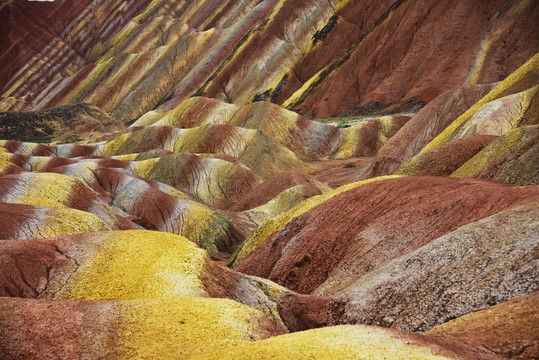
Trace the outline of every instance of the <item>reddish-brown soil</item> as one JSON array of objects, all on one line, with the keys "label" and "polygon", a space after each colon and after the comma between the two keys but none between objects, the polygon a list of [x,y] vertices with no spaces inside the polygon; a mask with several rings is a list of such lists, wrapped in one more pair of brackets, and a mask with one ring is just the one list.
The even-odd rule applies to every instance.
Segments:
[{"label": "reddish-brown soil", "polygon": [[34,216],[34,207],[29,205],[17,204],[9,204],[4,202],[0,202],[0,239],[12,239],[18,233],[20,225],[27,220],[38,216]]},{"label": "reddish-brown soil", "polygon": [[418,156],[411,168],[405,167],[401,168],[400,172],[410,176],[449,176],[456,170],[494,140],[497,136],[480,135],[454,140],[431,149]]},{"label": "reddish-brown soil", "polygon": [[[57,167],[68,166],[66,165],[77,163],[77,161],[72,159],[65,158],[59,157],[55,157],[50,159],[50,160],[42,170],[47,171],[45,170],[52,169]],[[29,158],[25,156],[24,156],[23,158]]]},{"label": "reddish-brown soil", "polygon": [[300,293],[310,293],[315,290],[353,249],[356,265],[355,276],[359,277],[397,257],[404,255],[461,226],[512,207],[539,199],[539,193],[536,187],[518,187],[482,180],[461,180],[431,177],[407,177],[369,183],[339,195],[291,221],[280,231],[272,235],[254,250],[236,267],[238,271],[267,278]]},{"label": "reddish-brown soil", "polygon": [[383,130],[385,126],[380,119],[370,120],[361,129],[357,147],[354,156],[359,157],[371,157],[377,154],[383,143],[379,140],[382,134],[387,138],[391,138],[410,119],[408,116],[393,116],[391,123],[391,128],[387,131]]},{"label": "reddish-brown soil", "polygon": [[309,181],[312,178],[307,174],[292,170],[289,170],[269,178],[255,188],[243,197],[231,207],[228,209],[231,211],[244,211],[265,204],[283,191],[287,189],[298,185],[302,185],[306,187],[308,196],[312,196],[321,194],[321,190],[315,186]]},{"label": "reddish-brown soil", "polygon": [[61,272],[62,268],[70,266],[75,267],[75,262],[65,255],[60,242],[29,240],[19,240],[17,241],[0,241],[0,258],[3,265],[0,274],[0,296],[5,297],[13,297],[36,298],[44,291],[48,284],[50,276],[58,276]]},{"label": "reddish-brown soil", "polygon": [[[538,17],[539,6],[531,3],[525,11],[517,10],[519,3],[510,3],[502,14],[499,10],[503,1],[483,2],[457,2],[450,5],[437,1],[431,0],[424,2],[396,1],[344,51],[316,76],[314,81],[299,100],[292,104],[289,108],[300,113],[322,118],[336,116],[352,108],[359,112],[384,110],[399,111],[429,102],[445,91],[465,83],[473,71],[480,44],[488,33],[498,29],[500,33],[496,42],[498,47],[490,46],[485,57],[490,59],[486,67],[481,69],[477,83],[492,83],[502,80],[536,53],[539,43],[538,39],[531,34],[537,33],[537,23],[532,20]],[[514,31],[516,23],[524,24],[534,22],[532,28]],[[519,56],[503,56],[510,51],[507,42],[519,50]]]},{"label": "reddish-brown soil", "polygon": [[306,295],[293,293],[289,293],[280,298],[278,310],[285,324],[290,331],[301,331],[326,326],[330,326],[336,324],[338,320],[342,315],[344,311],[344,301],[336,298],[320,296]]},{"label": "reddish-brown soil", "polygon": [[[112,321],[111,314],[115,312],[116,304],[109,302],[93,302],[69,300],[43,300],[7,298],[0,303],[0,335],[2,339],[0,343],[0,353],[7,358],[15,359],[34,358],[78,358],[84,354],[99,357],[105,357],[111,353],[111,349],[118,350],[114,340],[117,335],[117,328],[108,321]],[[57,345],[61,338],[62,346]]]},{"label": "reddish-brown soil", "polygon": [[335,18],[330,18],[325,25],[313,39],[313,43],[316,42],[316,47],[295,64],[292,72],[281,93],[277,98],[277,103],[281,102],[290,96],[310,78],[327,65],[353,42],[359,33],[367,31],[374,23],[391,5],[393,1],[388,0],[374,2],[369,4],[362,2],[347,2],[342,9],[338,11]]},{"label": "reddish-brown soil", "polygon": [[321,169],[323,170],[318,170],[312,175],[315,179],[333,188],[335,188],[355,181],[365,169],[363,168],[370,163],[374,158],[364,157],[360,158],[352,158],[341,160],[326,160],[307,163],[316,169]]},{"label": "reddish-brown soil", "polygon": [[[110,168],[127,169],[129,166],[129,162],[115,159],[105,158],[103,158],[98,161],[98,165],[101,167],[106,168]],[[52,166],[49,167],[52,168]]]},{"label": "reddish-brown soil", "polygon": [[439,96],[422,109],[403,126],[397,134],[388,140],[375,157],[365,173],[361,175],[362,179],[391,174],[397,170],[403,163],[409,160],[449,125],[459,116],[472,106],[491,90],[492,85],[467,85],[450,90]]},{"label": "reddish-brown soil", "polygon": [[17,174],[23,172],[24,172],[24,170],[18,166],[13,164],[9,164],[8,166],[3,169],[0,173],[0,177],[1,176],[12,174]]},{"label": "reddish-brown soil", "polygon": [[238,163],[238,159],[230,155],[224,154],[212,154],[212,157],[218,159],[224,160],[233,163]]},{"label": "reddish-brown soil", "polygon": [[6,151],[10,153],[16,154],[17,152],[16,153],[17,148],[21,145],[21,143],[17,141],[6,141],[6,142],[3,146]]},{"label": "reddish-brown soil", "polygon": [[207,127],[207,131],[203,134],[203,139],[200,139],[200,143],[197,150],[202,153],[217,153],[226,143],[230,136],[234,135],[235,128],[228,125],[216,124],[211,126]]},{"label": "reddish-brown soil", "polygon": [[4,91],[8,82],[21,66],[27,63],[55,38],[59,38],[61,33],[71,21],[77,17],[80,13],[92,1],[88,0],[82,0],[75,3],[67,2],[40,2],[18,1],[0,8],[0,21],[3,25],[0,30],[0,61],[3,66],[3,70],[0,74],[0,93]]},{"label": "reddish-brown soil", "polygon": [[432,330],[426,337],[435,338],[471,344],[484,347],[489,350],[506,358],[519,359],[535,359],[539,357],[539,333],[537,329],[539,325],[539,318],[537,311],[539,304],[539,290],[528,295],[469,314]]}]

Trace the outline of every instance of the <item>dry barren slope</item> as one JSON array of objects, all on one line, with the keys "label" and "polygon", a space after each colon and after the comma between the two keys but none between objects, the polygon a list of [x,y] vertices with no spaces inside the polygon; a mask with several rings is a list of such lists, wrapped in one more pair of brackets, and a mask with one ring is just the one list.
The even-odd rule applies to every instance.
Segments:
[{"label": "dry barren slope", "polygon": [[539,105],[538,3],[533,1],[475,1],[241,0],[226,1],[204,0],[88,0],[51,2],[3,1],[0,10],[0,174],[0,359],[46,358],[216,358],[487,359],[539,357],[537,302],[539,283]]}]

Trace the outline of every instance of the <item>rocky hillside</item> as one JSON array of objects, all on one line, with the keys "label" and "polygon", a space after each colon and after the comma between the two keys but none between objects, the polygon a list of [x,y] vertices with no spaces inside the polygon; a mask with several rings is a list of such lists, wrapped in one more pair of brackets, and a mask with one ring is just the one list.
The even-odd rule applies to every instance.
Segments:
[{"label": "rocky hillside", "polygon": [[39,2],[12,0],[0,3],[0,277],[0,359],[172,358],[177,359],[468,359],[539,359],[539,35],[539,4],[533,1],[335,0],[172,0],[95,0]]}]

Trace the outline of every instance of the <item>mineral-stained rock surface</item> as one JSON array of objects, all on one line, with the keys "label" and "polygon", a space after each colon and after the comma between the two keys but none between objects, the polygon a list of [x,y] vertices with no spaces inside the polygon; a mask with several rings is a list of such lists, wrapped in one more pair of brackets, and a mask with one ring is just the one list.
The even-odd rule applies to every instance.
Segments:
[{"label": "mineral-stained rock surface", "polygon": [[539,271],[537,257],[539,231],[535,217],[539,207],[537,202],[503,211],[497,214],[461,227],[417,250],[394,260],[351,283],[343,292],[350,300],[341,321],[377,324],[412,331],[424,331],[449,320],[489,305],[494,305],[526,294],[538,288],[537,278]]},{"label": "mineral-stained rock surface", "polygon": [[125,0],[37,1],[8,0],[0,2],[0,359],[253,358],[320,359],[539,359],[537,303],[539,284],[539,5],[538,1],[332,0]]},{"label": "mineral-stained rock surface", "polygon": [[283,335],[260,341],[242,344],[223,354],[216,351],[202,356],[196,359],[232,359],[241,358],[256,359],[280,357],[297,359],[318,358],[353,358],[357,354],[356,358],[375,359],[382,359],[386,358],[397,359],[499,359],[495,355],[482,349],[471,346],[460,346],[448,341],[433,340],[419,335],[406,333],[394,330],[365,326],[336,326]]},{"label": "mineral-stained rock surface", "polygon": [[[0,317],[2,341],[0,345],[0,352],[7,358],[22,358],[64,359],[96,357],[125,358],[160,358],[165,357],[184,358],[205,353],[211,349],[220,349],[225,352],[227,348],[246,342],[260,340],[283,332],[261,313],[249,307],[230,300],[175,297],[160,300],[102,301],[48,300],[32,300],[12,298],[4,298],[0,304]],[[212,343],[211,347],[206,346],[208,342]],[[57,345],[61,338],[61,346]]]},{"label": "mineral-stained rock surface", "polygon": [[[300,293],[311,293],[328,278],[329,274],[336,269],[345,268],[353,272],[349,278],[359,277],[394,259],[423,246],[431,241],[464,225],[517,205],[539,200],[538,188],[509,186],[488,181],[475,180],[457,181],[444,178],[426,177],[406,177],[372,182],[340,194],[289,222],[285,227],[268,238],[236,266],[237,270],[254,275],[268,278]],[[346,280],[341,279],[336,286],[345,287]]]},{"label": "mineral-stained rock surface", "polygon": [[497,136],[478,135],[452,141],[428,150],[415,157],[413,162],[409,162],[402,166],[396,173],[411,176],[449,176],[463,165],[486,146],[490,144]]},{"label": "mineral-stained rock surface", "polygon": [[538,351],[537,346],[539,345],[536,327],[539,321],[537,310],[539,298],[539,292],[535,291],[530,294],[522,297],[474,312],[431,329],[427,334],[446,339],[454,337],[472,343],[479,344],[500,355],[513,358],[533,358]]},{"label": "mineral-stained rock surface", "polygon": [[[67,9],[66,5],[47,10],[64,21],[51,35],[31,43],[32,51],[26,51],[24,37],[16,44],[25,50],[24,57],[10,56],[14,51],[7,46],[5,63],[14,70],[3,88],[6,109],[44,108],[73,100],[91,103],[123,120],[131,120],[156,107],[169,110],[194,94],[218,98],[238,104],[245,104],[254,100],[271,100],[291,109],[319,117],[335,116],[349,110],[412,109],[432,100],[443,92],[464,83],[492,83],[503,79],[535,53],[538,47],[536,18],[538,9],[534,2],[457,2],[449,8],[438,2],[383,1],[369,5],[354,1],[321,1],[315,4],[303,1],[243,1],[224,6],[210,1],[185,2],[131,1],[121,6],[106,0],[97,0],[84,7]],[[28,6],[5,5],[3,17],[12,25],[14,16],[24,17],[26,22],[39,11]],[[47,17],[40,14],[35,33],[45,27]],[[14,34],[25,25],[15,23],[9,33]],[[69,66],[65,72],[66,53]],[[44,65],[39,59],[49,59]]]},{"label": "mineral-stained rock surface", "polygon": [[499,138],[494,141],[454,172],[451,177],[461,178],[468,177],[480,177],[517,185],[539,184],[539,163],[536,161],[539,150],[539,125],[518,128]]}]

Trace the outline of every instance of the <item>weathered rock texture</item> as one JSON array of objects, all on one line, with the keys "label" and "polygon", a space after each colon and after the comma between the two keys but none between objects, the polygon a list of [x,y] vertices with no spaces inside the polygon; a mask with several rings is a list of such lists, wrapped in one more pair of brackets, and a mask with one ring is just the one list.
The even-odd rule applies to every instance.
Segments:
[{"label": "weathered rock texture", "polygon": [[468,345],[464,346],[447,341],[429,338],[414,334],[410,334],[394,330],[359,325],[357,326],[338,326],[287,334],[260,341],[238,345],[224,354],[215,351],[200,357],[200,359],[227,359],[246,358],[253,359],[283,357],[291,359],[324,358],[363,358],[379,360],[388,358],[395,359],[500,359],[495,355],[482,349]]},{"label": "weathered rock texture", "polygon": [[[8,32],[16,41],[20,56],[11,56],[16,50],[5,45],[2,61],[9,69],[3,82],[3,108],[12,110],[45,108],[73,102],[89,102],[125,121],[136,118],[154,108],[171,109],[192,95],[203,95],[245,105],[255,100],[267,100],[279,103],[290,109],[316,117],[335,116],[345,112],[413,109],[430,101],[445,91],[463,84],[492,83],[504,79],[538,50],[536,17],[538,8],[534,2],[457,2],[447,6],[439,2],[382,1],[369,5],[355,1],[322,1],[315,3],[304,1],[245,1],[224,5],[208,1],[183,2],[131,1],[121,6],[108,0],[79,3],[76,9],[64,5],[50,6],[42,16],[36,8],[12,4],[3,6],[3,17],[10,26]],[[29,37],[33,41],[23,42],[25,33],[41,33],[49,17],[57,17],[58,24],[50,34]],[[37,18],[36,31],[19,31],[30,18]]]},{"label": "weathered rock texture", "polygon": [[461,341],[481,345],[494,352],[508,358],[527,359],[533,359],[539,352],[539,336],[536,330],[539,320],[539,316],[536,310],[539,304],[539,292],[535,291],[530,294],[522,297],[474,312],[431,329],[427,334],[445,339],[455,338]]},{"label": "weathered rock texture", "polygon": [[536,202],[504,211],[473,223],[463,226],[415,251],[396,259],[358,279],[343,290],[343,295],[350,298],[341,321],[383,325],[410,331],[426,331],[434,326],[479,309],[525,295],[538,288],[538,235],[537,219],[538,203]]},{"label": "weathered rock texture", "polygon": [[536,1],[284,0],[93,0],[44,2],[5,0],[0,7],[0,359],[51,358],[310,358],[497,359],[501,357],[539,358],[536,309],[538,287],[539,117],[539,5]]},{"label": "weathered rock texture", "polygon": [[454,172],[450,175],[457,178],[472,177],[480,177],[517,185],[539,184],[539,165],[536,159],[539,151],[539,125],[518,128],[499,138],[494,141]]},{"label": "weathered rock texture", "polygon": [[[38,358],[47,359],[63,359],[105,357],[114,358],[152,358],[167,357],[184,358],[202,354],[212,349],[226,349],[244,342],[260,340],[283,332],[259,312],[249,307],[230,300],[176,297],[161,300],[103,301],[47,300],[32,300],[12,298],[2,298],[0,305],[0,334],[2,338],[0,345],[0,353],[7,358],[16,359]],[[160,339],[157,341],[148,341],[148,339]]]},{"label": "weathered rock texture", "polygon": [[[431,241],[464,225],[511,207],[538,200],[539,196],[536,187],[515,187],[482,180],[457,181],[445,178],[423,177],[407,177],[368,183],[334,197],[291,221],[283,228],[269,237],[237,265],[236,270],[270,279],[293,290],[303,293],[311,293],[327,280],[331,273],[346,268],[348,273],[346,278],[335,280],[333,293],[346,287],[347,281],[361,276],[392,260],[427,244]],[[330,284],[325,284],[326,291]]]},{"label": "weathered rock texture", "polygon": [[459,139],[449,142],[428,150],[415,157],[413,162],[408,162],[399,169],[396,174],[412,176],[448,176],[458,169],[490,143],[496,138],[495,136],[481,135]]},{"label": "weathered rock texture", "polygon": [[389,140],[386,146],[382,147],[375,157],[373,161],[369,166],[362,178],[374,177],[384,175],[392,174],[404,163],[420,152],[422,148],[432,140],[451,123],[456,118],[482,98],[493,87],[490,85],[466,85],[452,90],[449,90],[440,95],[419,111],[398,133],[394,138]]}]

